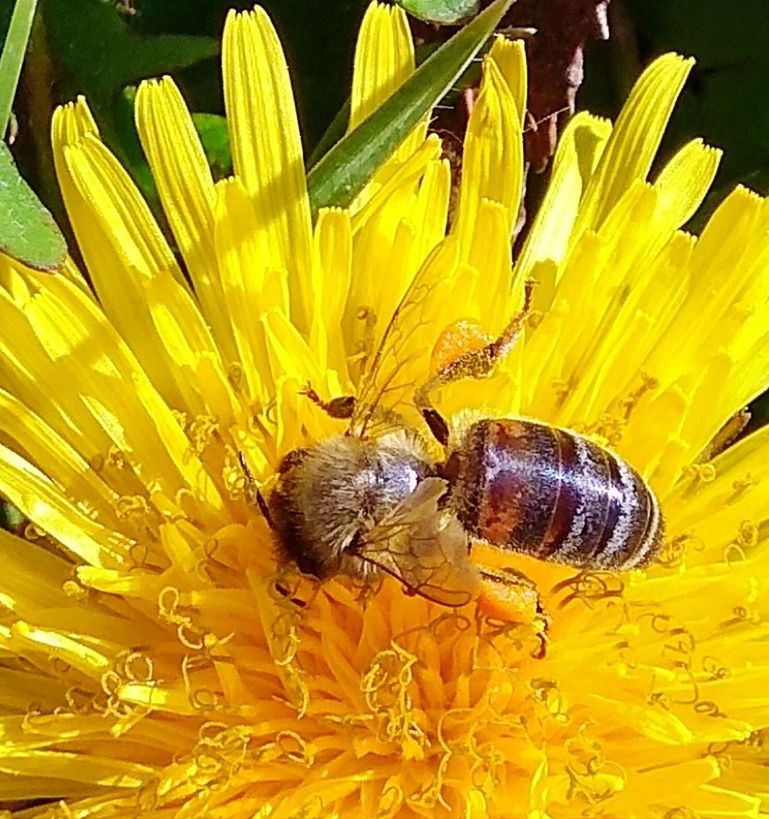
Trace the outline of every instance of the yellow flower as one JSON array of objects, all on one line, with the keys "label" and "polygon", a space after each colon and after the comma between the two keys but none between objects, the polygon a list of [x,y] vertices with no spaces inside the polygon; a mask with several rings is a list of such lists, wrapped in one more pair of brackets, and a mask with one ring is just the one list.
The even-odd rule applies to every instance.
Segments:
[{"label": "yellow flower", "polygon": [[[583,113],[573,118],[561,139],[547,196],[514,265],[509,245],[523,187],[521,135],[526,83],[522,46],[497,40],[484,66],[483,86],[469,126],[456,211],[447,229],[451,178],[437,138],[420,125],[348,210],[327,210],[311,223],[298,127],[284,57],[263,10],[228,18],[223,45],[224,85],[236,176],[214,183],[181,96],[169,78],[141,86],[136,121],[175,244],[170,246],[129,177],[104,145],[83,100],[58,111],[52,129],[58,177],[89,280],[71,263],[51,277],[0,259],[0,488],[31,520],[23,537],[1,532],[0,801],[28,816],[283,817],[533,816],[755,816],[769,811],[769,629],[767,524],[769,431],[759,431],[711,459],[714,438],[725,423],[769,383],[769,204],[744,188],[727,197],[698,238],[681,231],[713,181],[719,153],[697,141],[688,144],[649,182],[657,145],[691,62],[669,54],[643,73],[615,126]],[[447,325],[472,319],[493,335],[518,311],[525,281],[538,282],[526,335],[489,379],[449,384],[436,397],[447,417],[469,406],[493,417],[521,414],[577,430],[613,447],[648,480],[662,501],[668,531],[661,559],[646,571],[598,575],[508,555],[506,562],[534,579],[551,620],[549,650],[541,657],[532,625],[489,622],[472,603],[456,611],[414,595],[387,577],[363,604],[357,585],[343,578],[315,586],[277,573],[270,531],[248,496],[240,452],[259,483],[269,488],[281,456],[345,430],[301,393],[308,381],[323,399],[356,393],[372,351],[417,271],[431,286],[408,303],[419,319],[384,347],[384,371],[398,374],[383,406],[401,408],[430,372],[432,351]],[[366,16],[356,58],[352,121],[358,122],[413,70],[413,48],[401,12],[374,5]]]}]

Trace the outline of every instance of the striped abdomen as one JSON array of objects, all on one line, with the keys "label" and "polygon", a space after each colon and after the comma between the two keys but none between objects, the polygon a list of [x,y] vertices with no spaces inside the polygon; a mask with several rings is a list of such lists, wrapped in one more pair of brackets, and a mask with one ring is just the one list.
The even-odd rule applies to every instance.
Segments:
[{"label": "striped abdomen", "polygon": [[533,422],[509,419],[487,419],[474,423],[467,432],[461,447],[454,451],[445,465],[446,476],[452,484],[452,494],[457,516],[466,530],[479,539],[540,558],[584,568],[620,570],[650,562],[662,539],[662,523],[658,502],[649,487],[635,471],[618,457],[577,434]]}]

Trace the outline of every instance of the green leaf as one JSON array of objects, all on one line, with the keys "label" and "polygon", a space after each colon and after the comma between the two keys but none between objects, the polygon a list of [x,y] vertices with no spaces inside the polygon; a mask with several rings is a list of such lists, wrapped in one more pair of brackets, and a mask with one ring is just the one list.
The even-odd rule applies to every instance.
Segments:
[{"label": "green leaf", "polygon": [[130,87],[138,84],[143,78],[172,73],[218,55],[220,42],[212,37],[177,35],[143,35],[134,31],[114,5],[104,0],[78,0],[75,13],[71,0],[42,0],[41,9],[49,49],[61,77],[57,89],[66,98],[84,94],[99,126],[103,140],[124,164],[147,197],[152,200],[155,195],[154,185],[135,130]]},{"label": "green leaf", "polygon": [[219,51],[218,41],[210,37],[179,35],[163,35],[145,36],[135,33],[112,6],[100,0],[79,0],[74,11],[71,0],[43,0],[43,9],[49,45],[57,59],[63,63],[71,74],[76,92],[108,99],[116,95],[124,86],[137,83],[145,77],[161,75],[217,55]]},{"label": "green leaf", "polygon": [[193,122],[201,140],[208,162],[218,177],[230,175],[232,166],[228,127],[226,118],[220,115],[208,113],[194,113],[192,116]]},{"label": "green leaf", "polygon": [[0,250],[30,267],[41,270],[55,270],[64,260],[66,253],[66,243],[51,215],[39,201],[31,189],[18,173],[10,151],[6,145],[0,142]]},{"label": "green leaf", "polygon": [[0,139],[4,138],[8,124],[24,57],[28,42],[36,6],[36,0],[17,0],[13,10],[6,38],[0,58]]},{"label": "green leaf", "polygon": [[481,48],[514,0],[495,0],[485,10],[433,53],[397,91],[360,125],[340,140],[308,173],[308,189],[313,213],[326,206],[347,206],[381,165],[386,160],[420,120],[443,96]]},{"label": "green leaf", "polygon": [[475,16],[479,9],[479,0],[396,0],[397,4],[401,6],[413,16],[423,21],[445,25],[454,25]]}]

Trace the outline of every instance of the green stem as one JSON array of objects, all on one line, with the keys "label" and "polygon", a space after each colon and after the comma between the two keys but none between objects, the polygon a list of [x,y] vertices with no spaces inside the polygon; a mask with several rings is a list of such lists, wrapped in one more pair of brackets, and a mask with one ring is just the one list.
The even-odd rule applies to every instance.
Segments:
[{"label": "green stem", "polygon": [[13,103],[29,38],[37,0],[17,0],[12,15],[6,39],[0,59],[0,138],[4,138],[7,129]]}]

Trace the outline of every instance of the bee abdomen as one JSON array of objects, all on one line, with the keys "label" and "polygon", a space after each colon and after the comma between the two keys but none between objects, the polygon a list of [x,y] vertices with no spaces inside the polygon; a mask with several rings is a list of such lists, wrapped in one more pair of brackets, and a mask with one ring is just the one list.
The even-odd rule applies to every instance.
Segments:
[{"label": "bee abdomen", "polygon": [[571,432],[528,421],[505,419],[476,422],[469,431],[457,473],[457,516],[472,534],[495,545],[519,551],[543,559],[586,568],[620,570],[650,562],[658,548],[663,530],[658,502],[649,487],[632,468],[614,454]]}]

